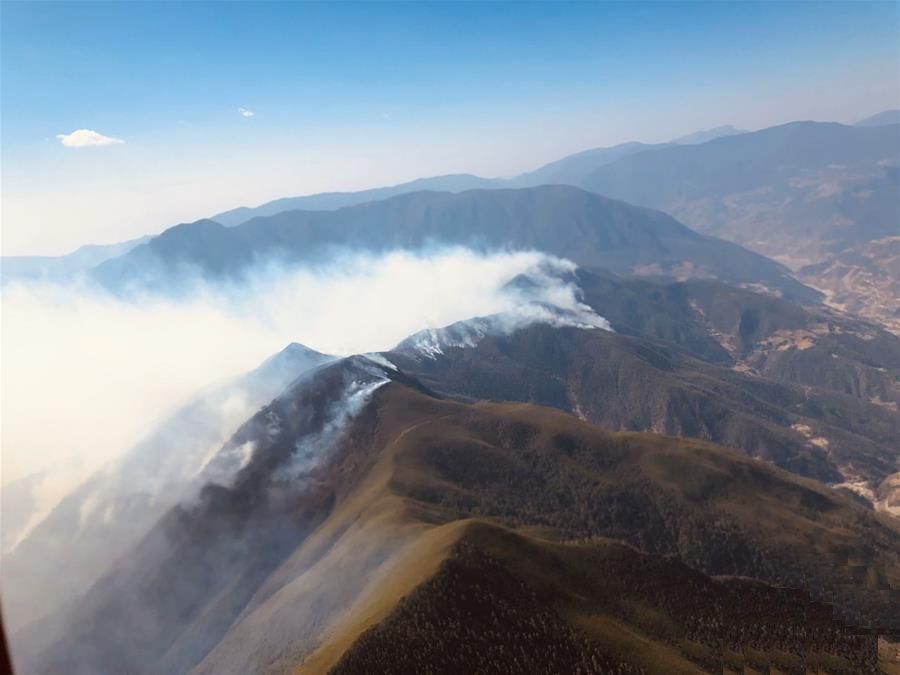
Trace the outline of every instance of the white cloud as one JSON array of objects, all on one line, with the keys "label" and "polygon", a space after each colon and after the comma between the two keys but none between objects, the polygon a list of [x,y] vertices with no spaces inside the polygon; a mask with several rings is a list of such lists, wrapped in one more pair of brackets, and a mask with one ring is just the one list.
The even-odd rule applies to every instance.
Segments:
[{"label": "white cloud", "polygon": [[239,108],[238,111],[240,115],[246,118],[249,118],[254,116],[255,115],[254,111],[247,109],[243,108]]},{"label": "white cloud", "polygon": [[76,148],[83,147],[112,145],[124,143],[124,140],[105,136],[93,130],[85,129],[80,129],[67,134],[57,134],[56,137],[64,146]]}]

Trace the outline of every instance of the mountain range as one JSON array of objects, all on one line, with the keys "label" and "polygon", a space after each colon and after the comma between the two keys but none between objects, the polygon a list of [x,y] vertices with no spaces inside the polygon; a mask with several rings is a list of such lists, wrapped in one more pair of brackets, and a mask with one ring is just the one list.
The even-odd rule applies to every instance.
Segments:
[{"label": "mountain range", "polygon": [[[329,193],[280,199],[252,208],[244,207],[215,215],[210,219],[230,228],[255,218],[275,216],[294,210],[334,210],[420,191],[453,192],[531,187],[552,184],[570,185],[669,213],[693,230],[729,240],[778,260],[794,271],[809,286],[842,296],[834,300],[835,308],[866,308],[864,315],[893,327],[895,320],[892,298],[875,299],[865,280],[874,277],[879,287],[894,293],[898,280],[893,270],[870,263],[871,257],[852,256],[852,248],[900,234],[900,154],[900,132],[895,111],[888,110],[849,126],[835,123],[796,122],[748,133],[726,126],[663,144],[630,143],[584,151],[512,178],[486,178],[465,174],[425,178],[394,186],[357,192]],[[3,279],[37,274],[82,272],[102,262],[99,258],[87,266],[82,255],[47,259],[3,258]],[[128,242],[115,248],[101,247],[103,259],[119,257],[141,242]],[[832,262],[845,271],[843,289],[836,291],[834,270],[826,272]],[[848,267],[847,258],[857,261]]]},{"label": "mountain range", "polygon": [[886,110],[869,117],[863,119],[856,123],[856,126],[882,126],[894,124],[900,124],[900,110],[894,109]]},{"label": "mountain range", "polygon": [[[248,374],[199,395],[34,523],[35,475],[10,492],[23,506],[14,518],[18,543],[3,557],[3,599],[17,669],[23,673],[505,673],[892,672],[900,635],[900,341],[897,322],[900,130],[892,110],[853,125],[802,121],[749,133],[726,126],[659,145],[632,143],[581,152],[514,178],[441,176],[374,190],[290,198],[169,228],[157,236],[54,261],[12,261],[3,278],[65,280],[79,274],[119,298],[177,294],[196,280],[238,287],[259,268],[306,266],[346,250],[368,253],[465,247],[482,251],[540,251],[572,262],[551,273],[576,296],[576,310],[531,293],[551,272],[524,271],[502,290],[524,299],[518,308],[417,331],[387,351],[338,358],[293,343]],[[395,298],[372,298],[389,309]]]},{"label": "mountain range", "polygon": [[384,252],[399,248],[415,250],[451,245],[472,247],[482,250],[538,250],[564,258],[586,267],[649,275],[718,277],[736,283],[753,284],[803,300],[815,300],[819,294],[796,281],[781,265],[727,242],[695,233],[662,212],[637,207],[568,186],[543,186],[534,188],[466,191],[461,193],[417,192],[331,211],[289,211],[273,216],[253,219],[230,229],[210,219],[174,227],[147,243],[96,267],[93,275],[108,288],[164,287],[195,276],[205,279],[235,279],[253,269],[258,261],[281,261],[284,265],[320,258],[336,250]]},{"label": "mountain range", "polygon": [[665,210],[697,230],[729,239],[787,262],[801,250],[807,263],[818,262],[852,244],[897,233],[897,196],[900,159],[900,126],[853,127],[836,124],[800,122],[715,140],[701,145],[665,148],[624,158],[613,165],[600,166],[583,177],[581,187],[637,204]]},{"label": "mountain range", "polygon": [[556,184],[576,184],[586,171],[615,160],[645,150],[676,144],[694,144],[742,132],[729,124],[712,129],[696,132],[667,143],[653,144],[629,142],[610,147],[596,148],[574,154],[511,178],[484,178],[468,174],[455,174],[418,179],[394,186],[351,192],[324,193],[306,196],[284,198],[271,201],[254,208],[242,207],[211,216],[212,220],[227,226],[237,225],[253,217],[268,216],[290,210],[330,210],[422,190],[457,192],[475,189],[531,187]]},{"label": "mountain range", "polygon": [[[686,141],[653,145],[630,143],[578,153],[511,179],[487,179],[465,175],[437,177],[373,191],[292,198],[214,216],[224,224],[235,225],[257,215],[268,215],[288,209],[331,209],[426,188],[454,192],[478,188],[527,187],[542,184],[568,184],[631,203],[663,210],[694,230],[729,240],[778,260],[799,273],[805,283],[829,292],[835,291],[834,271],[826,272],[832,263],[844,269],[847,280],[833,306],[866,310],[864,314],[895,328],[896,297],[900,276],[852,253],[855,247],[900,234],[900,126],[896,111],[884,111],[852,126],[818,122],[796,122],[753,132],[742,132],[725,127],[708,140],[689,145]],[[886,299],[875,298],[866,281],[874,275],[877,285],[889,294]],[[856,262],[848,268],[846,261],[851,256]]]},{"label": "mountain range", "polygon": [[565,157],[528,172],[509,178],[485,178],[469,174],[455,174],[419,179],[394,186],[353,192],[324,193],[312,195],[277,199],[254,208],[242,207],[211,216],[212,220],[227,226],[238,225],[254,217],[268,216],[290,210],[330,210],[423,190],[455,192],[477,189],[517,188],[559,184],[578,185],[587,173],[600,166],[643,151],[681,144],[695,144],[744,132],[730,125],[724,125],[712,129],[696,132],[667,143],[651,144],[636,142],[629,142],[609,147],[594,148]]},{"label": "mountain range", "polygon": [[126,254],[132,249],[151,240],[152,236],[145,236],[111,245],[88,245],[82,246],[72,253],[64,256],[5,256],[0,259],[0,274],[4,281],[11,280],[38,281],[65,282],[78,275],[86,272],[107,260]]}]

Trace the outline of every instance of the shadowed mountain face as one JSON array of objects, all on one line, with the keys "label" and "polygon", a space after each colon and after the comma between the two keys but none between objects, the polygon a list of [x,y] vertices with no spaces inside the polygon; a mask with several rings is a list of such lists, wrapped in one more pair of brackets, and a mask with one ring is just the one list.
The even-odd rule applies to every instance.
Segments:
[{"label": "shadowed mountain face", "polygon": [[293,343],[252,371],[215,390],[205,393],[161,422],[154,432],[67,496],[45,517],[2,560],[3,600],[7,624],[13,630],[33,620],[58,610],[89,588],[122,554],[130,550],[170,508],[199,489],[207,482],[223,475],[234,475],[245,459],[241,453],[220,453],[215,461],[210,461],[218,449],[251,414],[271,400],[301,374],[330,361],[334,358]]},{"label": "shadowed mountain face", "polygon": [[694,359],[662,343],[598,330],[560,329],[537,325],[506,336],[485,336],[473,347],[420,351],[407,342],[387,357],[437,391],[469,399],[520,400],[555,407],[610,429],[645,430],[710,440],[735,448],[798,473],[834,483],[861,477],[872,489],[898,468],[898,453],[893,440],[900,434],[900,417],[895,412],[836,392],[780,383]]},{"label": "shadowed mountain face", "polygon": [[[475,398],[530,401],[559,408],[614,429],[654,431],[708,439],[773,461],[785,468],[860,491],[871,502],[888,506],[874,497],[880,483],[900,468],[896,439],[900,429],[900,339],[865,321],[710,281],[665,283],[578,270],[570,281],[583,289],[583,302],[608,320],[615,333],[596,331],[554,331],[540,325],[509,335],[476,333],[477,339],[461,339],[478,326],[472,321],[407,339],[390,357],[440,391]],[[525,277],[514,280],[512,285],[531,283]]]},{"label": "shadowed mountain face", "polygon": [[[334,500],[332,475],[321,476],[323,456],[333,447],[348,418],[366,403],[373,389],[387,381],[383,367],[358,356],[317,370],[293,382],[284,392],[247,421],[210,461],[213,465],[239,454],[245,458],[231,474],[205,484],[199,492],[171,510],[122,557],[121,561],[66,612],[60,612],[25,628],[16,637],[25,647],[21,657],[30,673],[32,656],[28,647],[61,639],[60,647],[40,654],[38,671],[84,673],[109,672],[187,672],[218,640],[261,583],[324,518]],[[68,640],[87,641],[73,656]],[[339,466],[323,465],[327,472],[343,473]]]},{"label": "shadowed mountain face", "polygon": [[615,271],[655,275],[716,277],[734,283],[757,284],[807,301],[819,296],[793,279],[781,265],[729,243],[694,233],[662,212],[634,207],[571,187],[549,186],[530,189],[471,191],[460,194],[420,192],[333,211],[293,211],[227,228],[210,220],[177,226],[128,254],[95,268],[97,278],[110,287],[120,288],[135,284],[163,287],[195,273],[207,278],[235,278],[258,262],[310,260],[337,248],[379,252],[398,248],[419,249],[432,245],[465,245],[487,250],[537,250],[567,258],[585,267],[607,267]]},{"label": "shadowed mountain face", "polygon": [[[728,650],[786,651],[801,663],[805,652],[832,654],[847,672],[874,659],[872,638],[857,638],[800,595],[745,581],[717,581],[705,575],[742,575],[790,587],[808,587],[817,598],[833,600],[847,620],[890,624],[900,566],[900,531],[895,524],[834,491],[709,444],[646,434],[610,434],[560,412],[528,405],[468,404],[438,399],[405,373],[355,356],[327,366],[298,381],[246,423],[222,451],[252,442],[251,460],[228,483],[208,486],[196,501],[175,509],[70,610],[15,637],[26,672],[180,672],[215,673],[280,672],[381,672],[397,659],[431,659],[453,649],[466,664],[464,620],[485,621],[488,603],[497,617],[531,626],[538,644],[554,646],[551,664],[622,663],[661,672],[663,663],[720,665]],[[828,643],[802,635],[814,625],[830,626]],[[613,587],[597,584],[596,570],[621,571]],[[423,646],[430,625],[447,627],[429,649]],[[521,532],[462,522],[475,516]],[[643,551],[599,541],[595,537],[616,537]],[[549,658],[526,648],[522,659]]]},{"label": "shadowed mountain face", "polygon": [[[755,132],[727,133],[728,129],[712,130],[713,134],[657,145],[631,143],[577,153],[505,182],[466,176],[440,177],[380,190],[342,195],[320,195],[264,205],[261,215],[289,208],[336,208],[426,187],[456,192],[469,188],[523,187],[556,183],[576,186],[606,196],[665,211],[695,230],[725,239],[770,257],[802,273],[802,281],[825,291],[835,304],[892,327],[896,322],[892,292],[900,282],[890,265],[879,264],[878,256],[866,253],[874,242],[900,234],[900,130],[895,111],[887,111],[852,126],[833,123],[796,122]],[[658,260],[629,261],[617,267],[614,260],[576,260],[584,266],[606,266],[620,273],[636,267],[639,272],[697,276],[705,274],[734,281],[700,255],[698,260],[684,254],[680,268],[665,254]],[[745,283],[743,268],[733,276]],[[768,277],[763,283],[774,288]]]}]

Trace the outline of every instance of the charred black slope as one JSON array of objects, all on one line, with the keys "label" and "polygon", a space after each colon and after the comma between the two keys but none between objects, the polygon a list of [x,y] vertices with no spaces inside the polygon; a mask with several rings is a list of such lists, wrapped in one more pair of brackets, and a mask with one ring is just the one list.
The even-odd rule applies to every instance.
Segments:
[{"label": "charred black slope", "polygon": [[476,190],[459,194],[419,192],[328,212],[292,211],[265,218],[257,218],[231,229],[209,220],[174,227],[122,257],[97,267],[95,276],[115,289],[134,284],[164,285],[191,273],[214,279],[238,277],[255,262],[307,260],[338,247],[378,252],[398,248],[420,249],[430,244],[456,244],[496,250],[514,249],[537,250],[564,257],[586,267],[607,267],[615,271],[678,276],[714,276],[729,282],[760,284],[807,301],[819,298],[818,294],[792,279],[781,265],[727,242],[697,234],[661,212],[636,207],[567,186],[548,186],[517,190]]},{"label": "charred black slope", "polygon": [[[340,617],[372,618],[393,607],[397,583],[378,584],[395,572],[408,585],[443,559],[444,526],[467,517],[492,518],[510,527],[539,528],[544,537],[569,540],[605,536],[622,539],[650,554],[676,554],[684,564],[705,574],[745,575],[781,585],[811,589],[819,599],[834,600],[843,616],[854,622],[885,624],[895,619],[896,587],[900,573],[900,534],[895,523],[822,486],[708,444],[645,434],[609,434],[557,411],[526,405],[470,405],[437,399],[402,372],[356,357],[324,367],[300,380],[246,423],[222,451],[226,455],[251,446],[250,459],[229,484],[210,485],[195,503],[176,508],[63,618],[53,645],[25,661],[30,673],[147,672],[180,673],[197,666],[197,673],[279,672],[326,657],[313,651],[326,634],[345,635]],[[14,643],[35,645],[52,636],[53,624],[44,621]],[[666,584],[665,564],[648,561],[648,584]],[[799,621],[786,606],[772,615],[786,617],[770,635],[780,635]],[[634,615],[629,625],[652,643],[662,639]],[[491,579],[492,571],[464,561],[464,573]],[[855,639],[837,628],[837,645],[852,652]],[[698,640],[700,628],[679,627],[690,640]],[[375,602],[367,611],[348,611],[358,602]],[[775,647],[774,638],[760,637],[759,648]],[[722,644],[706,636],[707,654]],[[735,638],[712,629],[727,645]],[[708,605],[697,616],[718,616]],[[587,631],[571,618],[570,630]]]}]

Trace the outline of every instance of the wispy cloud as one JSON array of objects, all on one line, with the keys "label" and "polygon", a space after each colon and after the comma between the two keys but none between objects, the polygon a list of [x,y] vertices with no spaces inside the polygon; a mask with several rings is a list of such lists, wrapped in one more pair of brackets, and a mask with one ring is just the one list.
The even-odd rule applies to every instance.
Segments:
[{"label": "wispy cloud", "polygon": [[254,116],[255,115],[254,111],[247,109],[243,108],[239,108],[238,111],[240,115],[246,118],[249,118]]},{"label": "wispy cloud", "polygon": [[56,137],[64,146],[75,148],[97,146],[103,146],[124,143],[124,140],[106,136],[90,129],[79,129],[67,134],[57,134]]}]

